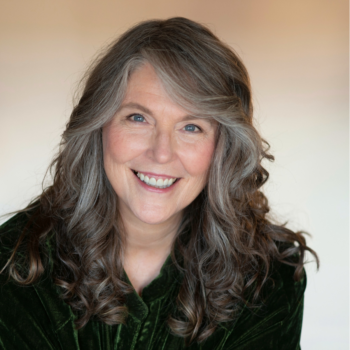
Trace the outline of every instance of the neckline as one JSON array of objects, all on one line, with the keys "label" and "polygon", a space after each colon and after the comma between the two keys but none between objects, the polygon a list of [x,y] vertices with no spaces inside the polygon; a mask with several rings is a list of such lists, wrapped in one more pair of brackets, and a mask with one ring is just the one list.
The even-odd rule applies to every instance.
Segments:
[{"label": "neckline", "polygon": [[[171,252],[167,257],[157,277],[156,277],[146,286],[142,290],[142,296],[138,295],[124,269],[123,272],[122,279],[132,287],[133,291],[126,295],[126,305],[130,314],[137,320],[141,321],[147,317],[150,303],[165,297],[176,287],[180,285],[183,279],[183,273],[175,265],[172,259]],[[54,267],[53,264],[56,246],[54,231],[53,234],[47,237],[46,244],[49,254],[49,269],[51,273]],[[178,247],[176,242],[174,249],[174,255],[177,262],[183,268],[183,258],[179,252]]]},{"label": "neckline", "polygon": [[[183,275],[177,268],[174,263],[170,253],[162,266],[157,278],[156,276],[148,285],[144,287],[140,296],[133,287],[133,291],[126,296],[128,309],[130,314],[140,321],[147,317],[150,303],[167,296],[175,286],[175,284],[180,284],[182,280]],[[124,269],[123,272],[125,282],[132,286],[132,285]]]}]

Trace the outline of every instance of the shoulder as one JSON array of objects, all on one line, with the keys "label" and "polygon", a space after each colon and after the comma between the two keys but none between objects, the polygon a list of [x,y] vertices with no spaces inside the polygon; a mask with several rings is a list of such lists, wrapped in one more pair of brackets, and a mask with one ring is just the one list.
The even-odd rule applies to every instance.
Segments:
[{"label": "shoulder", "polygon": [[274,260],[271,264],[268,282],[262,288],[263,305],[267,305],[271,299],[275,301],[277,296],[281,298],[286,307],[288,306],[288,308],[296,303],[303,296],[306,286],[307,279],[305,270],[303,268],[303,274],[299,281],[294,278],[296,267]]},{"label": "shoulder", "polygon": [[[28,251],[28,247],[33,244],[33,238],[35,233],[38,232],[37,217],[38,207],[34,207],[34,208],[24,211],[19,212],[0,226],[0,272],[16,248],[16,256],[23,262],[25,262]],[[17,249],[16,247],[18,242],[19,247]],[[43,247],[39,249],[41,251]]]},{"label": "shoulder", "polygon": [[293,267],[276,261],[273,265],[270,279],[264,286],[262,290],[262,301],[257,307],[253,308],[246,306],[243,307],[238,318],[234,322],[227,326],[228,336],[225,345],[225,349],[234,349],[259,348],[260,350],[267,349],[278,349],[292,350],[299,349],[303,312],[303,302],[306,285],[306,271],[300,281],[295,281],[294,276],[295,268]]},{"label": "shoulder", "polygon": [[[29,285],[21,285],[10,278],[7,269],[0,274],[0,348],[7,349],[33,349],[60,348],[57,339],[56,331],[61,328],[66,324],[73,324],[74,316],[69,307],[60,297],[60,292],[53,282],[49,273],[45,273],[38,281]],[[0,226],[0,271],[8,260],[18,239],[23,231],[28,228],[29,231],[35,229],[35,225],[31,222],[31,215],[24,213],[19,213]]]},{"label": "shoulder", "polygon": [[[49,223],[51,222],[49,218],[42,215],[40,206],[38,202],[35,202],[30,208],[19,212],[0,226],[0,272],[1,270],[3,261],[8,259],[16,248],[16,256],[21,257],[23,262],[24,261],[29,252],[29,247],[31,247],[38,252],[47,254],[47,249],[51,250],[50,244],[53,242],[54,230],[50,229]],[[43,235],[40,233],[47,228],[47,232]],[[18,250],[16,247],[17,243],[19,244]]]},{"label": "shoulder", "polygon": [[26,212],[20,212],[15,215],[8,220],[0,226],[0,255],[1,263],[3,262],[4,256],[8,257],[8,253],[12,251],[21,234],[26,227],[30,220],[31,215]]},{"label": "shoulder", "polygon": [[261,300],[258,307],[256,309],[252,308],[252,314],[262,319],[272,315],[279,315],[279,319],[282,321],[290,316],[290,314],[303,297],[306,287],[306,275],[305,270],[302,278],[297,282],[294,278],[295,267],[276,261],[272,265],[269,281],[268,280],[264,285],[261,291]]},{"label": "shoulder", "polygon": [[[275,262],[273,268],[271,276],[272,281],[276,281],[280,286],[280,294],[284,295],[286,302],[289,306],[295,305],[300,299],[303,295],[305,291],[307,282],[307,278],[306,273],[304,268],[303,271],[303,275],[299,281],[294,280],[295,267],[285,264],[279,262]],[[273,290],[273,286],[270,286],[269,290]]]}]

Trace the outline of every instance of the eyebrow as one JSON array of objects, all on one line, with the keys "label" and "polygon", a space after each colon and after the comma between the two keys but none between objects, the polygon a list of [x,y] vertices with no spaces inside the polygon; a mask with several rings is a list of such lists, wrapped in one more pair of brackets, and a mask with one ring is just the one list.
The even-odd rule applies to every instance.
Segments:
[{"label": "eyebrow", "polygon": [[[129,102],[129,103],[123,105],[122,104],[118,110],[119,113],[122,109],[129,108],[135,108],[148,114],[153,117],[153,114],[150,109],[138,103],[133,102]],[[187,115],[182,118],[182,121],[193,120],[203,120],[211,124],[213,124],[213,121],[209,119],[204,118],[193,115]]]}]

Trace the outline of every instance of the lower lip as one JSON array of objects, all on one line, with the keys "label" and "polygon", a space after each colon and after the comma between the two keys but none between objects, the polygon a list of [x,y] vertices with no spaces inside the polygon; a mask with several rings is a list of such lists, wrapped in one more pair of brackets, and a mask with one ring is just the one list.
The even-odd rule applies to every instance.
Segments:
[{"label": "lower lip", "polygon": [[145,189],[151,192],[160,193],[167,193],[171,191],[176,187],[180,180],[179,178],[173,185],[163,189],[154,187],[148,185],[140,179],[138,178],[136,174],[132,171],[132,173],[135,177],[141,186]]}]

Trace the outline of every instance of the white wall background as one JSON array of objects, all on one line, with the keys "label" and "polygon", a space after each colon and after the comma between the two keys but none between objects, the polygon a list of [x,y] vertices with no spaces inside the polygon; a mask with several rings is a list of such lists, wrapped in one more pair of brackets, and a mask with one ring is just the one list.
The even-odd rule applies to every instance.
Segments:
[{"label": "white wall background", "polygon": [[0,0],[0,215],[23,207],[34,196],[40,193],[42,177],[55,151],[72,107],[72,96],[80,77],[97,51],[133,24],[141,20],[182,16],[208,24],[218,36],[231,45],[242,57],[251,75],[258,129],[269,142],[276,161],[268,167],[271,177],[265,189],[277,218],[289,220],[289,227],[309,231],[313,237],[308,242],[319,254],[321,261],[320,271],[316,273],[314,264],[307,265],[308,285],[306,292],[304,322],[301,345],[304,350],[348,349],[349,305],[348,170],[348,2],[344,0],[219,0],[215,1],[203,0],[88,1]]}]

